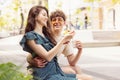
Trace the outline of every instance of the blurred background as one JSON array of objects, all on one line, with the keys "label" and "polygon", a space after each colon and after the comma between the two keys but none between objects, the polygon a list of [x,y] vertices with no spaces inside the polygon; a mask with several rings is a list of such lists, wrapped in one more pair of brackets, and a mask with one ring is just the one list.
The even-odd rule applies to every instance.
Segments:
[{"label": "blurred background", "polygon": [[[83,52],[78,64],[81,68],[84,73],[94,76],[94,80],[120,80],[120,29],[120,0],[0,0],[0,64],[2,63],[11,62],[22,67],[22,71],[27,71],[26,66],[28,65],[26,61],[26,56],[27,56],[26,52],[24,52],[19,44],[20,41],[23,36],[24,30],[25,29],[28,12],[30,8],[36,5],[42,5],[47,7],[50,13],[55,10],[59,9],[64,11],[67,17],[67,24],[65,28],[66,30],[75,29],[76,33],[74,37],[75,39],[79,39],[83,44]],[[61,56],[61,62],[66,64],[67,63],[64,57],[65,56]],[[1,79],[4,80],[6,79]]]},{"label": "blurred background", "polygon": [[55,10],[56,9],[60,9],[64,11],[67,16],[67,21],[68,29],[74,28],[78,30],[119,30],[120,28],[120,8],[120,0],[0,0],[0,37],[2,37],[11,35],[15,35],[19,34],[23,32],[26,24],[26,21],[29,9],[33,6],[36,5],[41,5],[46,6],[49,10],[50,12]]}]

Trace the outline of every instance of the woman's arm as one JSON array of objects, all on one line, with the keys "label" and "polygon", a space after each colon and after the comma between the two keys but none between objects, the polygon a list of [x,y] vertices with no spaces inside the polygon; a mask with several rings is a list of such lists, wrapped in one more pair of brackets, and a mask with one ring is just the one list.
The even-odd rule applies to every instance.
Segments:
[{"label": "woman's arm", "polygon": [[66,44],[63,44],[71,40],[74,34],[71,33],[71,34],[66,35],[56,46],[49,51],[47,51],[44,49],[45,48],[40,45],[36,44],[34,40],[28,40],[27,43],[34,52],[39,56],[44,59],[48,61],[51,61],[53,58],[59,51],[62,46]]}]

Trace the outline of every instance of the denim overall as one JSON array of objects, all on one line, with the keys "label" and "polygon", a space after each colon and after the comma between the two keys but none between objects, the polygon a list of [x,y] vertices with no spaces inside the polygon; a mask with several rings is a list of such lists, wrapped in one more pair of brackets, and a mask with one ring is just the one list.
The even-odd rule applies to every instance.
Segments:
[{"label": "denim overall", "polygon": [[[47,63],[45,67],[41,68],[31,66],[33,67],[31,67],[33,70],[33,75],[32,73],[33,77],[33,80],[77,80],[76,77],[76,75],[74,74],[65,74],[61,69],[57,61],[57,56],[55,56],[51,61]],[[35,40],[36,44],[39,44],[43,46],[47,51],[51,50],[54,46],[46,37],[43,37],[37,33],[33,31],[31,31],[25,34],[20,42],[20,45],[24,48],[22,49],[32,54],[33,57],[36,57],[37,55],[33,50],[32,52],[32,48],[31,50],[30,48],[26,43],[27,40]]]}]

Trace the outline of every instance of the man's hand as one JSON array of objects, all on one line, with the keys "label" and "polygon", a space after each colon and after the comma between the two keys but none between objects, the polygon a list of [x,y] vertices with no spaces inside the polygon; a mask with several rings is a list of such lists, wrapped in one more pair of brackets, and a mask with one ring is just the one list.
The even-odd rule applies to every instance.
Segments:
[{"label": "man's hand", "polygon": [[74,41],[74,44],[77,49],[82,49],[82,44],[79,40],[75,40],[77,41]]},{"label": "man's hand", "polygon": [[45,60],[39,57],[36,57],[32,59],[32,64],[30,65],[34,65],[33,66],[42,68],[45,67],[45,66],[48,62]]}]

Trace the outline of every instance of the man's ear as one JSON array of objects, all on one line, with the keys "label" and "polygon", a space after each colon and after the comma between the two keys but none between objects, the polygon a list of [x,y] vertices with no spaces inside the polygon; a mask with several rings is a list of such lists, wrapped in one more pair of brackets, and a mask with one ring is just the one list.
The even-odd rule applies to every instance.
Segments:
[{"label": "man's ear", "polygon": [[64,25],[67,25],[66,21],[64,21]]}]

